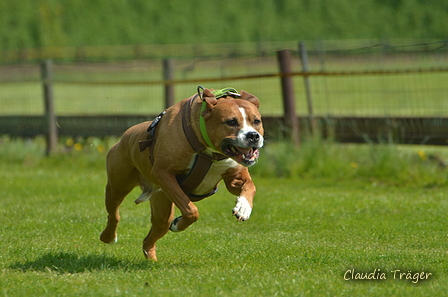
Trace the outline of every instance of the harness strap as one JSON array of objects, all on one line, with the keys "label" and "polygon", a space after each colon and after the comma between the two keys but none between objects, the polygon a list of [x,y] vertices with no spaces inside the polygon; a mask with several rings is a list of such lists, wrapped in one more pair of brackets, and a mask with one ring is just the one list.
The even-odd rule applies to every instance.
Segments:
[{"label": "harness strap", "polygon": [[[190,98],[182,107],[182,124],[184,133],[190,145],[197,154],[193,165],[188,174],[175,176],[182,190],[189,196],[198,200],[216,194],[217,188],[216,186],[210,193],[203,195],[194,195],[192,193],[200,184],[204,179],[214,161],[227,159],[228,157],[222,154],[214,153],[210,156],[203,152],[207,149],[199,140],[192,127],[191,110],[194,101],[200,94],[198,93]],[[154,136],[157,125],[162,117],[166,112],[165,110],[154,119],[148,128],[149,135],[147,140],[139,142],[139,147],[141,152],[149,147],[150,151],[150,157],[151,163],[154,163],[153,152],[156,140]],[[238,94],[229,92],[235,90],[231,88],[227,88],[219,98],[225,95],[233,96],[240,95]]]},{"label": "harness strap", "polygon": [[[212,157],[203,153],[206,148],[198,139],[191,125],[191,107],[198,94],[194,95],[183,106],[182,114],[183,113],[182,119],[183,129],[188,141],[193,149],[197,154],[193,165],[187,176],[178,176],[176,177],[182,189],[185,193],[190,194],[196,189],[205,177],[211,166],[214,160],[221,160],[229,158],[225,155],[214,153]],[[215,188],[212,192],[202,196],[206,197],[215,193],[217,189]]]},{"label": "harness strap", "polygon": [[191,108],[194,101],[197,98],[198,94],[197,94],[193,96],[183,105],[182,112],[182,123],[184,134],[185,134],[188,141],[195,152],[199,153],[205,150],[206,148],[199,140],[196,135],[194,131],[193,132],[191,117]]},{"label": "harness strap", "polygon": [[152,164],[154,163],[153,154],[154,147],[155,143],[155,137],[154,139],[156,127],[159,122],[164,114],[167,112],[165,111],[164,111],[158,115],[151,123],[147,130],[149,134],[147,140],[143,141],[139,141],[139,146],[140,152],[143,152],[145,149],[149,147],[150,151],[150,155],[149,157]]},{"label": "harness strap", "polygon": [[192,193],[199,185],[205,177],[211,166],[213,158],[207,155],[203,154],[197,154],[193,165],[189,173],[185,176],[180,175],[176,176],[179,184],[183,191],[188,194]]}]

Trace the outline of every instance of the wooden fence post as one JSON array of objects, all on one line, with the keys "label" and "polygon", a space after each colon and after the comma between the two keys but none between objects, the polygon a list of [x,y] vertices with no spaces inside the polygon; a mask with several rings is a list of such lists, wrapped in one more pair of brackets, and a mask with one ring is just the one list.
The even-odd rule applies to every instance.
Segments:
[{"label": "wooden fence post", "polygon": [[53,91],[53,87],[52,83],[53,77],[53,65],[52,60],[48,59],[41,63],[41,73],[43,85],[44,105],[45,109],[44,120],[46,128],[46,156],[50,155],[50,153],[54,151],[57,145],[58,137],[57,125],[57,121],[54,108]]},{"label": "wooden fence post", "polygon": [[300,135],[299,124],[295,108],[295,99],[293,82],[293,78],[291,75],[291,56],[289,50],[279,50],[277,54],[281,76],[281,84],[283,101],[284,113],[284,118],[286,126],[289,128],[290,138],[292,142],[296,145],[300,145]]},{"label": "wooden fence post", "polygon": [[313,103],[310,84],[309,80],[309,76],[307,74],[309,70],[308,65],[308,57],[305,44],[302,40],[300,43],[299,41],[299,52],[302,65],[302,70],[304,74],[304,80],[308,110],[309,123],[310,129],[311,134],[314,134],[317,130],[317,125],[314,116],[313,107]]},{"label": "wooden fence post", "polygon": [[172,59],[166,59],[164,60],[163,61],[163,72],[165,83],[164,82],[165,98],[165,108],[167,108],[175,104],[174,84],[171,82],[174,78],[174,60]]}]

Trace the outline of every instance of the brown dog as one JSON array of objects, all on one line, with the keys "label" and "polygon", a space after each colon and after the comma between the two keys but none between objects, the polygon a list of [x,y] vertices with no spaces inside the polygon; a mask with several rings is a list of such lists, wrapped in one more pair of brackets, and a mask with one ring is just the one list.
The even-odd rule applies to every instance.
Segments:
[{"label": "brown dog", "polygon": [[[108,214],[108,223],[100,238],[104,243],[115,243],[117,239],[117,226],[120,219],[119,207],[125,197],[135,187],[140,185],[142,193],[135,202],[139,203],[150,199],[152,228],[143,242],[143,250],[146,258],[157,260],[155,243],[170,230],[175,232],[184,230],[199,218],[198,208],[193,203],[215,193],[219,182],[223,179],[229,192],[237,196],[236,205],[233,209],[233,213],[239,221],[248,220],[252,210],[253,200],[256,190],[247,168],[255,163],[259,154],[259,150],[263,145],[263,129],[259,110],[259,99],[243,90],[240,94],[226,91],[218,100],[212,90],[205,89],[189,99],[185,99],[169,108],[163,116],[159,116],[156,121],[138,124],[127,130],[120,141],[112,147],[107,156],[107,169],[108,179],[105,196],[106,207]],[[181,211],[181,216],[174,219],[174,205]]]}]

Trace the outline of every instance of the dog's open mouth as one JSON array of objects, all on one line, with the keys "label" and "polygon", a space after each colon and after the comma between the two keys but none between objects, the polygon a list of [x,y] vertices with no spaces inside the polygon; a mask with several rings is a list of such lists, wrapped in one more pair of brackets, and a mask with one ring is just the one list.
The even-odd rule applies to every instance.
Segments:
[{"label": "dog's open mouth", "polygon": [[247,148],[230,145],[228,145],[223,148],[223,152],[228,156],[235,160],[237,162],[245,166],[250,166],[256,163],[257,160],[259,156],[259,152],[258,148],[252,147]]}]

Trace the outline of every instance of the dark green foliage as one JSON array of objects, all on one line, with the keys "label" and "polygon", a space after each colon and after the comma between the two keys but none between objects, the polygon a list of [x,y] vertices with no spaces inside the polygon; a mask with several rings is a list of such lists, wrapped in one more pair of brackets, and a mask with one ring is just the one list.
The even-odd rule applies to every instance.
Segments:
[{"label": "dark green foliage", "polygon": [[41,47],[65,46],[70,47],[105,45],[150,44],[205,43],[325,39],[374,38],[447,38],[446,29],[448,25],[448,2],[441,0],[424,1],[416,0],[365,0],[361,1],[299,0],[285,0],[267,1],[257,0],[239,1],[169,0],[133,1],[112,0],[108,1],[30,0],[16,1],[9,0],[0,2],[0,50]]}]

